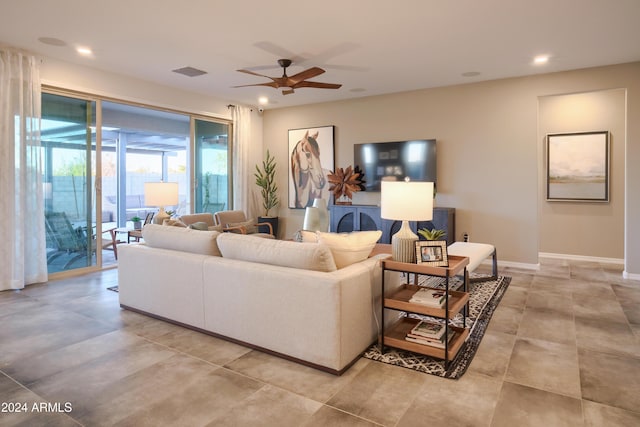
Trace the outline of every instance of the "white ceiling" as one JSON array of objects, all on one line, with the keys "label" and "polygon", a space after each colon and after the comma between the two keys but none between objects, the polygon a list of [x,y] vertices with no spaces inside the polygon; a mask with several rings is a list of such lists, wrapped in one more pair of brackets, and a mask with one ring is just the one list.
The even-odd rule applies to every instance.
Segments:
[{"label": "white ceiling", "polygon": [[[449,85],[636,61],[640,60],[640,0],[329,0],[310,2],[284,0],[253,1],[249,0],[101,0],[0,0],[0,44],[22,48],[44,56],[139,78],[190,91],[208,94],[232,102],[257,106],[259,95],[269,96],[271,108],[344,99]],[[236,72],[240,68],[280,77],[281,71],[276,62],[280,57],[295,60],[288,72],[289,76],[314,65],[325,69],[326,73],[311,80],[343,84],[339,90],[303,88],[286,97],[275,89],[266,87],[230,88],[235,85],[267,82],[264,78]],[[186,65],[207,71],[207,75],[191,78],[171,72]],[[541,54],[551,55],[549,64],[534,67],[532,57]],[[38,41],[43,36],[65,41],[67,46],[51,46]],[[91,58],[78,56],[75,46],[88,46],[95,52]],[[474,77],[463,77],[468,72],[481,73]]]}]

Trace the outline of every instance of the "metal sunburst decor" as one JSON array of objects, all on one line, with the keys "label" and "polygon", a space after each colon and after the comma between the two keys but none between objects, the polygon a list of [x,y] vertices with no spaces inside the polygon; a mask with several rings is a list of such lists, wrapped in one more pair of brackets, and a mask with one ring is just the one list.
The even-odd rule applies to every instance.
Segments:
[{"label": "metal sunburst decor", "polygon": [[356,172],[356,170],[350,166],[345,169],[341,168],[337,168],[335,172],[328,174],[328,180],[331,185],[329,189],[334,195],[334,203],[338,205],[350,205],[354,193],[360,191],[362,188],[361,172]]}]

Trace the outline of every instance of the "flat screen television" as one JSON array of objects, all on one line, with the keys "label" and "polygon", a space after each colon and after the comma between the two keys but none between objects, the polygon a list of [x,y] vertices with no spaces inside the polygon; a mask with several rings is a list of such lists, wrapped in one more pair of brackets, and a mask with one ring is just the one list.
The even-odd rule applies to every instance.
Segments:
[{"label": "flat screen television", "polygon": [[364,171],[365,191],[380,191],[380,184],[383,179],[398,180],[404,180],[406,176],[415,181],[436,182],[437,173],[436,166],[436,139],[424,139],[422,140],[414,140],[358,144],[354,144],[354,165],[358,166]]}]

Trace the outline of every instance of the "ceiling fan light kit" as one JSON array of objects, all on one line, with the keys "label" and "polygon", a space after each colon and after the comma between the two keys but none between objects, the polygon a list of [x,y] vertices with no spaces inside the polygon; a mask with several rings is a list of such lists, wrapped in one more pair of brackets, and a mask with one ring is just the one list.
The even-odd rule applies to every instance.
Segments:
[{"label": "ceiling fan light kit", "polygon": [[283,68],[283,73],[282,77],[271,77],[248,70],[242,69],[236,71],[244,73],[269,78],[271,82],[234,86],[236,88],[240,87],[261,86],[265,86],[272,87],[276,89],[282,89],[283,95],[293,94],[296,89],[304,87],[310,88],[333,89],[341,88],[341,84],[326,83],[309,81],[308,79],[312,78],[324,73],[326,71],[318,67],[313,67],[291,76],[287,75],[286,70],[293,62],[289,59],[280,59],[276,62]]}]

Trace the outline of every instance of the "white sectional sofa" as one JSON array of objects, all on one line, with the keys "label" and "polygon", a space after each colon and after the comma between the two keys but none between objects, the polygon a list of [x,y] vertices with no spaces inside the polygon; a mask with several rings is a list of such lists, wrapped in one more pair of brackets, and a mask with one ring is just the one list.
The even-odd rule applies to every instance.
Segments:
[{"label": "white sectional sofa", "polygon": [[[379,307],[381,270],[378,256],[367,258],[366,245],[357,243],[341,248],[323,244],[273,240],[243,235],[152,225],[145,226],[143,234],[146,243],[120,246],[118,271],[120,305],[124,308],[140,312],[271,353],[336,374],[342,374],[377,338],[379,309],[373,309],[374,302]],[[341,258],[363,259],[337,269],[333,255]]]}]

